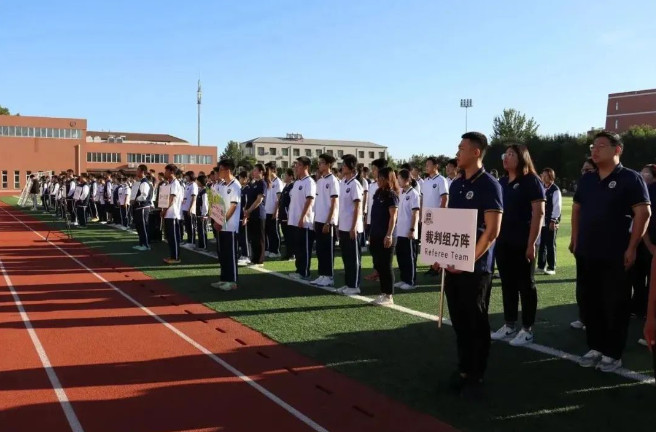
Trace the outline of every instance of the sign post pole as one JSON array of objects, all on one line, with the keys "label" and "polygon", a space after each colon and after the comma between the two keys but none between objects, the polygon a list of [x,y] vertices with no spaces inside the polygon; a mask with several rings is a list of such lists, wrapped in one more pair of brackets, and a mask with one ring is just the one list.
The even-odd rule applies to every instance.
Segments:
[{"label": "sign post pole", "polygon": [[444,310],[445,282],[445,275],[446,271],[443,267],[441,270],[441,279],[439,309],[439,313],[438,328],[441,328],[442,326]]}]

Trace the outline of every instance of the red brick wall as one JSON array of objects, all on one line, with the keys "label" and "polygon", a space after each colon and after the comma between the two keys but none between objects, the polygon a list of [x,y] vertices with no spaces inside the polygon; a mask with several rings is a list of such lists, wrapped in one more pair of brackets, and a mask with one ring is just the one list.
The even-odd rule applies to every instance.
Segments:
[{"label": "red brick wall", "polygon": [[632,126],[646,124],[656,127],[656,89],[637,92],[618,93],[609,95],[607,107],[606,129],[620,133],[626,131]]}]

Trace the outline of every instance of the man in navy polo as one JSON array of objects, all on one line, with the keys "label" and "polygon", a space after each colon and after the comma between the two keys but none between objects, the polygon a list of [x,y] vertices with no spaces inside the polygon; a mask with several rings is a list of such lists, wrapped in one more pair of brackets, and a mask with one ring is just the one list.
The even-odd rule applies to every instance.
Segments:
[{"label": "man in navy polo", "polygon": [[[488,292],[491,287],[493,258],[490,248],[498,235],[500,230],[503,208],[502,191],[498,182],[483,169],[482,160],[488,145],[486,136],[478,132],[469,132],[462,135],[462,140],[458,147],[457,164],[460,174],[451,184],[448,208],[477,209],[476,259],[474,272],[463,272],[446,267],[445,290],[451,319],[457,340],[458,362],[458,369],[452,376],[450,386],[454,391],[461,392],[463,396],[477,398],[480,394],[483,377],[487,364],[491,340],[488,316],[489,297]],[[432,267],[437,271],[440,266],[436,263]]]},{"label": "man in navy polo", "polygon": [[630,270],[636,260],[636,249],[645,232],[650,215],[650,202],[645,182],[639,173],[622,166],[619,160],[624,148],[620,136],[606,131],[596,133],[591,150],[593,160],[597,165],[598,171],[585,174],[581,179],[574,197],[570,251],[576,255],[578,267],[577,280],[581,287],[584,315],[581,320],[586,324],[587,340],[590,351],[580,359],[581,367],[595,367],[604,372],[611,372],[621,367],[622,353],[625,347],[630,314],[631,294],[631,283]]}]

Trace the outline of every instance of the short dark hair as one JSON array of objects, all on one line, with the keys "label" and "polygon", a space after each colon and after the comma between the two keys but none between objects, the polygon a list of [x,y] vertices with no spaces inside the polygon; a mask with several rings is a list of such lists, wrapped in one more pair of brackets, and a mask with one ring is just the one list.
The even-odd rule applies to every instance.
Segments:
[{"label": "short dark hair", "polygon": [[383,158],[378,158],[380,159],[376,159],[372,162],[372,166],[374,166],[379,169],[380,169],[384,168],[388,166],[388,162],[387,159]]},{"label": "short dark hair", "polygon": [[275,170],[276,168],[276,162],[272,161],[265,163],[264,166],[266,168],[272,169]]},{"label": "short dark hair", "polygon": [[167,166],[166,164],[165,170],[173,172],[174,174],[177,173],[178,169],[178,167],[174,164],[168,164]]},{"label": "short dark hair", "polygon": [[195,181],[196,179],[196,177],[194,171],[188,171],[184,174],[189,177],[190,181]]},{"label": "short dark hair", "polygon": [[598,138],[607,138],[612,146],[618,146],[623,149],[623,143],[621,139],[620,135],[614,133],[606,130],[604,130],[595,134],[594,137],[595,141]]},{"label": "short dark hair", "polygon": [[224,158],[219,161],[217,165],[220,168],[224,168],[228,169],[232,172],[235,168],[235,163],[233,159],[231,158]]},{"label": "short dark hair", "polygon": [[412,167],[410,163],[404,163],[400,165],[400,169],[405,169],[409,171],[411,171]]},{"label": "short dark hair", "polygon": [[294,173],[293,169],[289,168],[286,170],[286,174],[291,177],[295,176],[294,175]]},{"label": "short dark hair", "polygon": [[543,175],[545,172],[549,177],[549,178],[552,182],[555,181],[556,175],[555,176],[555,171],[551,168],[547,168],[549,167],[545,168],[542,171]]},{"label": "short dark hair", "polygon": [[203,174],[204,175],[199,175],[196,180],[199,183],[203,186],[206,186],[207,182],[207,176]]},{"label": "short dark hair", "polygon": [[480,150],[481,154],[481,158],[484,156],[488,146],[488,142],[487,137],[483,134],[479,132],[467,132],[460,137],[463,139],[467,139],[475,146]]},{"label": "short dark hair", "polygon": [[304,166],[306,167],[310,167],[311,165],[311,160],[307,157],[305,156],[301,156],[296,159],[296,161],[300,163]]},{"label": "short dark hair", "polygon": [[453,165],[451,166],[457,167],[457,159],[453,158],[455,159],[450,159],[447,163],[447,165]]},{"label": "short dark hair", "polygon": [[438,170],[439,168],[439,162],[436,156],[430,156],[426,158],[425,162],[430,162],[434,165],[438,166]]},{"label": "short dark hair", "polygon": [[238,173],[238,177],[241,178],[247,178],[249,175],[247,171],[241,171]]},{"label": "short dark hair", "polygon": [[139,170],[143,172],[148,172],[148,169],[146,165],[145,164],[141,164],[136,168]]},{"label": "short dark hair", "polygon": [[260,163],[256,163],[254,166],[254,168],[258,169],[260,172],[264,172],[265,170],[265,169],[264,165]]},{"label": "short dark hair", "polygon": [[342,157],[343,165],[344,166],[346,166],[349,170],[354,171],[355,171],[358,165],[356,156],[351,154],[347,154]]},{"label": "short dark hair", "polygon": [[336,160],[334,156],[333,156],[329,154],[326,153],[319,155],[318,159],[323,159],[326,164],[330,165],[334,164]]}]

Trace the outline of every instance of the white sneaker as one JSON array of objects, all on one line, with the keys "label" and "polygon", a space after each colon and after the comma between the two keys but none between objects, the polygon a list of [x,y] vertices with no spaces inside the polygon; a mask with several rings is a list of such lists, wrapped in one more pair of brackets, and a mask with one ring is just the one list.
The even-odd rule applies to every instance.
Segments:
[{"label": "white sneaker", "polygon": [[618,369],[622,367],[622,363],[621,359],[614,359],[610,357],[606,356],[602,356],[601,361],[597,364],[596,369],[606,373],[613,372]]},{"label": "white sneaker", "polygon": [[401,288],[401,286],[405,283],[402,281],[400,281],[394,284],[394,288]]},{"label": "white sneaker", "polygon": [[264,268],[264,264],[250,264],[249,267],[253,268],[260,269]]},{"label": "white sneaker", "polygon": [[535,272],[537,274],[546,274],[545,269],[543,268],[537,268]]},{"label": "white sneaker", "polygon": [[288,275],[289,278],[295,280],[303,280],[305,279],[301,274],[297,273],[292,273]]},{"label": "white sneaker", "polygon": [[578,329],[576,330],[582,329],[586,328],[585,327],[584,323],[579,320],[577,320],[570,323],[570,327],[573,329]]},{"label": "white sneaker", "polygon": [[555,275],[556,273],[556,271],[554,270],[545,270],[544,273],[546,275]]},{"label": "white sneaker", "polygon": [[503,340],[509,338],[514,338],[518,331],[517,329],[509,327],[508,325],[504,324],[500,329],[495,332],[494,331],[491,335],[491,339],[494,340]]},{"label": "white sneaker", "polygon": [[238,264],[239,267],[243,267],[247,266],[251,264],[251,261],[247,259],[245,260],[239,260],[237,264]]},{"label": "white sneaker", "polygon": [[646,340],[647,339],[641,338],[638,340],[638,344],[643,346],[648,347],[648,344]]},{"label": "white sneaker", "polygon": [[74,222],[73,221],[71,225],[76,226],[78,226],[79,225],[77,221]]},{"label": "white sneaker", "polygon": [[360,294],[360,290],[359,288],[355,288],[347,287],[341,291],[342,294],[347,295],[358,295]]},{"label": "white sneaker", "polygon": [[270,258],[270,252],[266,251],[265,250],[264,256],[268,258],[269,256]]},{"label": "white sneaker", "polygon": [[579,366],[586,368],[592,367],[596,367],[599,362],[602,358],[602,354],[598,351],[594,350],[589,350],[579,361]]},{"label": "white sneaker", "polygon": [[334,291],[335,293],[342,294],[344,290],[348,289],[349,287],[346,285],[339,288],[335,288]]},{"label": "white sneaker", "polygon": [[277,259],[281,258],[281,254],[277,253],[269,253],[268,257],[273,259]]},{"label": "white sneaker", "polygon": [[105,221],[101,221],[100,224],[107,225],[105,224],[109,224]]},{"label": "white sneaker", "polygon": [[508,343],[512,346],[523,346],[529,344],[533,342],[533,333],[524,329],[523,329]]},{"label": "white sneaker", "polygon": [[334,280],[333,278],[325,275],[323,281],[317,286],[324,287],[330,287],[334,286]]},{"label": "white sneaker", "polygon": [[391,295],[383,294],[382,294],[376,298],[372,303],[372,304],[377,305],[390,305],[395,304]]},{"label": "white sneaker", "polygon": [[323,280],[324,282],[325,276],[319,276],[318,278],[310,282],[311,285],[323,286],[322,285]]},{"label": "white sneaker", "polygon": [[408,284],[403,282],[399,287],[401,289],[407,291],[416,289],[416,286]]}]

